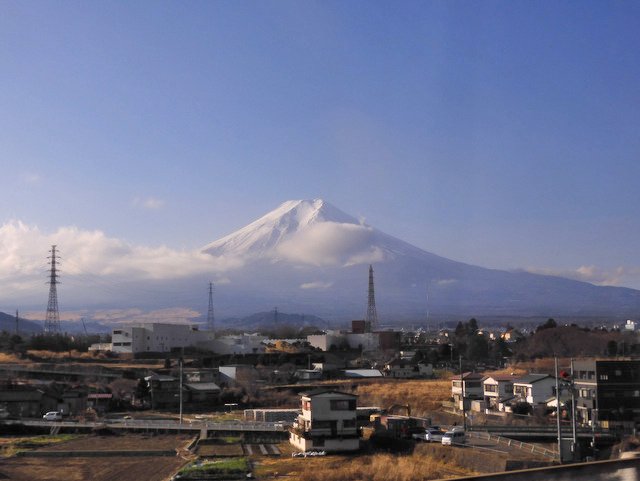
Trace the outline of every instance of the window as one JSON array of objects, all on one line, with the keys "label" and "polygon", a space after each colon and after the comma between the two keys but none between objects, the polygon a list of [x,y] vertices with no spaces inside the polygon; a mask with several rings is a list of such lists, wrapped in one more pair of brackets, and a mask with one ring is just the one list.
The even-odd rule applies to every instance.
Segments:
[{"label": "window", "polygon": [[484,387],[485,392],[489,392],[494,393],[498,392],[498,387],[497,385],[489,384],[485,384],[485,389]]},{"label": "window", "polygon": [[118,335],[122,334],[122,331],[120,330],[114,330],[113,333],[113,335]]},{"label": "window", "polygon": [[332,425],[332,421],[323,421],[317,420],[312,422],[311,429],[331,429]]},{"label": "window", "polygon": [[604,380],[604,381],[608,380],[608,375],[606,374],[600,374],[599,379],[600,380]]},{"label": "window", "polygon": [[336,411],[351,410],[355,410],[355,400],[330,400],[330,409]]},{"label": "window", "polygon": [[356,427],[356,421],[354,420],[344,420],[343,423],[343,428],[352,428]]}]

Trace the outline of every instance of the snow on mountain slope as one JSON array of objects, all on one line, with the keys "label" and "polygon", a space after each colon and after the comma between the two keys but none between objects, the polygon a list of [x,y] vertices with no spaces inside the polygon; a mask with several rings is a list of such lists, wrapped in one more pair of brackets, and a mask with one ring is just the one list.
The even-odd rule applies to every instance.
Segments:
[{"label": "snow on mountain slope", "polygon": [[294,200],[285,202],[272,211],[241,229],[231,234],[209,244],[203,248],[204,252],[217,256],[227,255],[257,257],[273,254],[275,249],[282,243],[290,239],[294,234],[311,229],[315,225],[323,223],[358,225],[357,220],[319,198],[314,200]]},{"label": "snow on mountain slope", "polygon": [[218,257],[239,260],[238,267],[225,273],[227,299],[247,308],[250,302],[305,310],[329,317],[340,315],[361,316],[365,309],[368,264],[374,264],[380,310],[413,316],[426,310],[426,292],[429,291],[429,308],[432,312],[478,315],[486,314],[557,315],[564,313],[631,313],[640,309],[640,291],[625,288],[603,287],[563,278],[497,270],[470,265],[441,257],[418,248],[363,223],[321,199],[289,201],[243,228],[204,247],[203,252]]},{"label": "snow on mountain slope", "polygon": [[421,250],[361,222],[322,199],[288,201],[247,226],[204,247],[202,251],[215,256],[236,257],[247,259],[268,259],[275,262],[282,261],[319,266],[348,266],[380,262],[406,255],[434,257],[446,262],[452,262]]}]

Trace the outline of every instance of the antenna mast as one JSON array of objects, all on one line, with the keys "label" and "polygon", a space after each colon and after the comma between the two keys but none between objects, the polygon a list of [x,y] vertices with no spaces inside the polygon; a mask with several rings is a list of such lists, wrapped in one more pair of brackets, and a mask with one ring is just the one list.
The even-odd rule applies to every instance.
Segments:
[{"label": "antenna mast", "polygon": [[371,264],[369,270],[369,278],[368,299],[367,314],[366,312],[365,324],[369,332],[378,327],[378,323],[377,312],[375,302],[374,280],[373,269]]},{"label": "antenna mast", "polygon": [[50,252],[52,254],[47,258],[51,260],[49,287],[49,295],[44,328],[45,333],[50,334],[59,334],[61,330],[60,325],[57,294],[57,287],[58,282],[56,249],[56,245],[52,245]]},{"label": "antenna mast", "polygon": [[213,296],[214,285],[211,281],[209,284],[209,302],[207,316],[207,327],[209,331],[214,331],[214,315]]}]

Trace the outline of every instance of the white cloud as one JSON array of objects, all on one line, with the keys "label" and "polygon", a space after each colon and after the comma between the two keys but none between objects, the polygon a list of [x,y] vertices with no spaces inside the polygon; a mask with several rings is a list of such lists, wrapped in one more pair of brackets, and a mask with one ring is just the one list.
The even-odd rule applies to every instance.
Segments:
[{"label": "white cloud", "polygon": [[153,247],[130,244],[118,239],[107,237],[103,232],[83,230],[73,226],[60,228],[52,233],[44,233],[36,226],[30,226],[18,221],[11,221],[0,226],[0,291],[5,294],[31,290],[44,283],[47,269],[47,256],[51,245],[56,244],[59,250],[61,271],[64,277],[92,275],[108,278],[112,281],[156,280],[171,279],[206,273],[216,274],[225,272],[242,266],[242,260],[234,258],[217,257],[194,250],[175,250],[162,245]]},{"label": "white cloud", "polygon": [[[280,244],[276,254],[281,258],[296,262],[318,266],[328,266],[353,265],[363,263],[368,263],[381,260],[383,256],[382,251],[370,247],[373,243],[374,230],[369,226],[332,222],[315,224],[304,230],[297,232]],[[363,246],[367,246],[363,251]]]},{"label": "white cloud", "polygon": [[133,199],[133,205],[139,207],[150,210],[155,210],[159,209],[164,206],[165,202],[162,200],[154,197],[150,197],[142,198],[137,197]]},{"label": "white cloud", "polygon": [[612,269],[605,269],[592,265],[583,265],[574,270],[567,269],[563,270],[548,268],[534,268],[530,267],[523,270],[530,273],[562,277],[587,282],[597,285],[606,286],[619,286],[636,284],[640,275],[640,268],[620,266]]},{"label": "white cloud", "polygon": [[22,175],[23,180],[26,184],[35,185],[40,184],[42,180],[42,178],[40,174],[33,172],[27,172]]},{"label": "white cloud", "polygon": [[325,289],[329,288],[334,284],[331,282],[313,281],[315,282],[310,282],[301,284],[300,287],[302,289]]}]

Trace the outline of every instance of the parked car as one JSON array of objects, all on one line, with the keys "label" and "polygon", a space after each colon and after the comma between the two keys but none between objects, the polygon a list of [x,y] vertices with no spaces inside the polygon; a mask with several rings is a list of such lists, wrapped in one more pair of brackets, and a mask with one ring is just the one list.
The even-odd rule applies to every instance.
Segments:
[{"label": "parked car", "polygon": [[465,444],[466,440],[466,436],[464,431],[459,429],[455,429],[457,430],[448,431],[444,434],[441,441],[442,445],[458,445]]},{"label": "parked car", "polygon": [[50,411],[43,415],[43,419],[47,421],[61,421],[62,419],[62,412],[56,411]]},{"label": "parked car", "polygon": [[428,427],[423,432],[414,434],[412,436],[414,440],[425,442],[441,442],[444,432],[437,427]]}]

